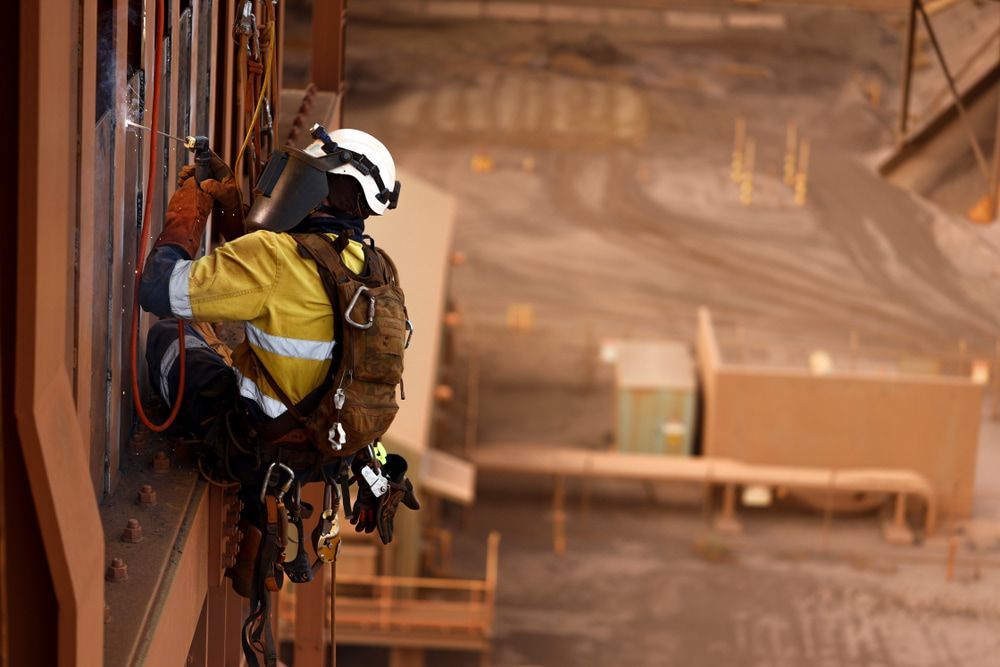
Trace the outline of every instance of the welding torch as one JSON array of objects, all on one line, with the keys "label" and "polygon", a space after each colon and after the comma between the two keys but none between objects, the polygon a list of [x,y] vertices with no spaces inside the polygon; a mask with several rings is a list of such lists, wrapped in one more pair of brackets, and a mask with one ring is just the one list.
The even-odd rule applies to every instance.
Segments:
[{"label": "welding torch", "polygon": [[[182,138],[156,129],[156,133],[179,142],[193,154],[195,167],[194,179],[198,185],[204,180],[213,178],[213,169],[211,165],[213,154],[209,146],[209,138],[201,135],[189,135]],[[139,124],[132,121],[125,121],[128,126],[148,131],[152,131],[150,127]]]}]

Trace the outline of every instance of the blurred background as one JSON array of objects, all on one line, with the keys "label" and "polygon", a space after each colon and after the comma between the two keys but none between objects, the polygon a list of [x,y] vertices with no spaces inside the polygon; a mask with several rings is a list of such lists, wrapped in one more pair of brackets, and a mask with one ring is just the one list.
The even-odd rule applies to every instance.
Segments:
[{"label": "blurred background", "polygon": [[[399,208],[367,229],[396,259],[418,334],[407,358],[407,399],[385,444],[409,457],[424,509],[401,519],[400,537],[389,548],[350,533],[331,578],[281,591],[275,627],[287,665],[500,666],[993,667],[1000,616],[1000,238],[996,229],[1000,152],[1000,2],[966,0],[353,0],[167,0],[161,119],[166,132],[206,134],[219,154],[233,162],[246,132],[253,147],[237,172],[248,193],[273,147],[307,145],[312,122],[370,131],[392,150],[403,183]],[[15,115],[21,180],[4,186],[18,204],[16,242],[3,249],[0,414],[3,436],[3,656],[8,664],[237,664],[241,605],[220,573],[234,553],[235,497],[200,480],[186,456],[191,443],[138,427],[128,387],[128,334],[136,246],[143,233],[154,239],[185,150],[126,128],[149,117],[155,0],[80,0],[68,14],[49,1],[21,11],[21,25],[5,28],[21,95]],[[150,228],[140,225],[143,197],[157,197]],[[121,538],[130,518],[143,524],[142,543]],[[330,606],[337,648],[330,652]]]}]

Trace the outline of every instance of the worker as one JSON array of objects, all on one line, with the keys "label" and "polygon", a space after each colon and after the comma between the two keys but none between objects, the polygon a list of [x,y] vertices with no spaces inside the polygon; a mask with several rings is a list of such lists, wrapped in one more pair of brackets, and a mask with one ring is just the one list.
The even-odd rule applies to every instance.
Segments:
[{"label": "worker", "polygon": [[[366,235],[366,220],[396,207],[400,191],[391,154],[378,139],[360,130],[342,129],[329,134],[320,126],[313,126],[314,142],[304,150],[286,147],[272,155],[256,187],[255,204],[246,212],[234,175],[217,155],[211,160],[212,177],[198,182],[191,167],[182,170],[167,208],[164,226],[143,269],[139,298],[142,308],[162,318],[148,332],[146,354],[150,383],[169,405],[177,399],[181,374],[177,319],[185,320],[183,401],[179,413],[179,427],[202,439],[195,456],[216,476],[240,483],[242,539],[236,565],[227,572],[237,592],[251,598],[251,617],[258,608],[255,629],[244,627],[246,638],[266,631],[266,591],[280,585],[282,573],[297,582],[311,579],[301,522],[313,509],[298,499],[299,484],[322,480],[337,494],[336,479],[355,530],[378,533],[385,544],[392,540],[394,516],[400,503],[418,509],[403,457],[385,452],[379,441],[397,411],[396,386],[401,385],[402,355],[412,333],[395,267],[387,254]],[[242,321],[246,338],[230,352],[207,323]],[[211,212],[226,242],[199,259],[206,222]],[[349,476],[358,482],[358,493],[353,507],[346,496]],[[289,535],[272,535],[286,513]],[[330,517],[324,513],[328,524],[313,533],[330,535]]]}]

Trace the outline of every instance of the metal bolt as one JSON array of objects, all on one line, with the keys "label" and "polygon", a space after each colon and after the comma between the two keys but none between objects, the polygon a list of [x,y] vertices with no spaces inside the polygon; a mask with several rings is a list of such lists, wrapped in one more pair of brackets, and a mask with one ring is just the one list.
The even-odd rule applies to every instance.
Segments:
[{"label": "metal bolt", "polygon": [[156,492],[150,484],[146,484],[141,487],[138,496],[138,500],[140,504],[151,505],[156,504],[157,500]]},{"label": "metal bolt", "polygon": [[225,548],[222,558],[223,568],[230,568],[234,567],[239,549],[239,545],[242,538],[242,533],[237,530],[237,535],[233,538],[226,539]]},{"label": "metal bolt", "polygon": [[106,572],[106,580],[113,582],[119,582],[127,580],[128,576],[127,571],[127,566],[122,558],[113,558]]},{"label": "metal bolt", "polygon": [[153,460],[153,468],[155,473],[165,473],[169,471],[170,467],[170,460],[164,451],[161,450],[156,453]]},{"label": "metal bolt", "polygon": [[143,539],[141,526],[138,520],[133,518],[129,518],[121,537],[122,541],[130,543],[138,543]]}]

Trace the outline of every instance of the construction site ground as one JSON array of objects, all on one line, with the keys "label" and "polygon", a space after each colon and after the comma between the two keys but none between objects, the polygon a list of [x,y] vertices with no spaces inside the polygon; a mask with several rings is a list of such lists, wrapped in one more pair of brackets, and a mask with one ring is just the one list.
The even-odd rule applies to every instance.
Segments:
[{"label": "construction site ground", "polygon": [[[614,20],[583,25],[568,13],[544,22],[403,16],[372,0],[348,27],[346,124],[382,136],[404,168],[452,193],[458,202],[455,247],[467,260],[452,270],[452,294],[463,315],[457,367],[473,356],[479,361],[479,410],[474,440],[607,447],[613,423],[612,369],[596,359],[602,340],[661,336],[693,341],[696,307],[708,305],[723,324],[738,324],[750,344],[780,356],[784,341],[841,349],[852,336],[865,347],[898,350],[899,357],[955,353],[994,357],[998,330],[1000,239],[995,227],[981,227],[880,180],[872,165],[895,141],[904,14],[788,5],[760,7],[753,21],[736,21],[731,5],[712,4],[657,25]],[[917,547],[887,548],[879,534],[879,516],[837,517],[828,531],[817,515],[794,509],[744,511],[745,537],[727,540],[712,535],[697,492],[606,483],[595,486],[588,520],[571,502],[567,554],[552,554],[550,481],[487,476],[456,540],[456,574],[479,576],[487,531],[502,531],[494,664],[513,667],[577,665],[802,667],[993,667],[1000,652],[995,494],[1000,441],[995,424],[984,420],[976,517],[963,536],[955,582],[945,581],[945,538]],[[996,3],[962,3],[934,17],[944,48],[958,63],[1000,22]],[[811,145],[805,206],[782,181],[788,123]],[[730,176],[736,119],[743,119],[756,151],[750,202]],[[918,49],[917,104],[943,84],[924,41]],[[528,304],[534,316],[528,331],[513,333],[506,327],[511,304]],[[289,37],[287,86],[305,72]],[[433,655],[428,665],[476,664],[473,656]],[[461,429],[450,428],[441,444],[460,451]],[[523,456],[546,456],[535,447]]]}]

